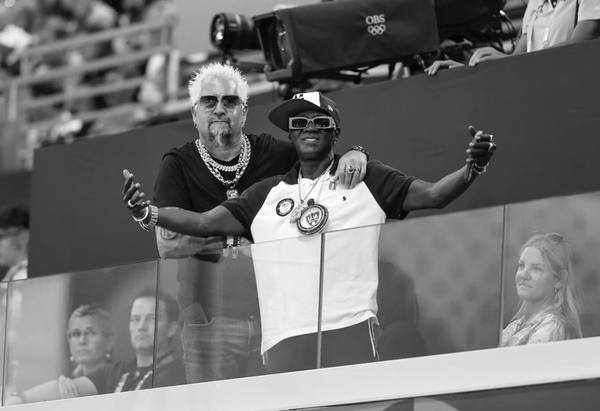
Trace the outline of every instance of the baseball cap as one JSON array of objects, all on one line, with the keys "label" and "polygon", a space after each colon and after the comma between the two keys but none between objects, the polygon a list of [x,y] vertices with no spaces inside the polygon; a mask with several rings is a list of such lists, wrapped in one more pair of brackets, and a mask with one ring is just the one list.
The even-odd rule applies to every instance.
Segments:
[{"label": "baseball cap", "polygon": [[292,98],[281,103],[271,110],[268,117],[272,124],[285,131],[288,132],[288,119],[303,111],[312,110],[317,110],[322,111],[334,118],[337,126],[340,124],[340,115],[335,102],[322,94],[321,92],[307,92],[295,94]]}]

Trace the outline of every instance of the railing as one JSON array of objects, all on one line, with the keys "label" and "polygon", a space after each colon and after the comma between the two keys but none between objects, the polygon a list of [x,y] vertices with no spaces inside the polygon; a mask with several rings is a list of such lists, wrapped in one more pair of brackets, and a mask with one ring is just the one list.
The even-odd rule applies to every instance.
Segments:
[{"label": "railing", "polygon": [[[125,78],[114,82],[84,85],[77,84],[77,78],[104,70],[118,69],[131,65],[142,65],[154,56],[163,56],[163,70],[157,74],[159,86],[164,97],[160,102],[177,100],[179,90],[179,53],[173,43],[173,31],[178,19],[170,18],[164,20],[135,24],[124,28],[114,29],[26,49],[20,56],[20,75],[10,79],[2,87],[5,94],[3,157],[0,172],[32,168],[32,150],[42,143],[34,131],[45,132],[60,122],[60,112],[71,109],[68,120],[85,122],[126,116],[157,103],[133,101],[104,108],[87,108],[78,103],[84,100],[119,92],[133,92],[148,80],[143,72],[133,73]],[[74,51],[88,50],[109,43],[113,44],[145,36],[146,42],[140,49],[120,54],[111,52],[74,65],[65,64],[37,73],[35,69],[36,61],[43,61],[45,56],[54,55],[66,56]],[[60,82],[59,91],[52,94],[36,97],[31,94],[31,87],[50,82]],[[49,109],[51,115],[39,118],[35,114]]]},{"label": "railing", "polygon": [[[64,343],[70,312],[81,304],[97,303],[110,313],[116,342],[110,351],[112,360],[135,358],[130,341],[129,311],[137,291],[144,286],[156,286],[165,294],[176,295],[179,287],[176,278],[187,275],[220,278],[235,268],[234,278],[241,282],[261,264],[301,265],[307,281],[313,283],[315,291],[292,296],[313,303],[315,331],[331,319],[332,300],[327,298],[333,284],[340,286],[339,275],[330,264],[333,258],[345,260],[350,247],[340,248],[336,244],[355,244],[366,248],[366,236],[379,235],[377,300],[379,323],[374,334],[381,360],[375,363],[320,369],[318,363],[308,363],[306,372],[271,375],[156,390],[47,404],[46,409],[82,409],[94,404],[99,408],[128,409],[194,409],[202,398],[203,409],[277,410],[422,397],[480,391],[476,395],[486,396],[485,390],[600,378],[600,362],[595,361],[600,342],[600,279],[597,246],[600,242],[600,230],[595,222],[600,212],[599,192],[408,220],[323,235],[314,255],[290,254],[295,261],[284,260],[274,249],[298,250],[298,238],[241,247],[236,260],[230,255],[217,262],[203,262],[195,259],[151,261],[8,283],[0,300],[9,306],[5,319],[7,326],[0,329],[6,338],[4,370],[4,399],[14,392],[27,396],[31,387],[71,372],[75,365],[69,358],[77,348]],[[514,274],[521,246],[532,232],[541,229],[557,230],[570,242],[575,254],[574,279],[581,292],[578,297],[583,339],[497,349],[501,333],[514,315],[518,300]],[[172,329],[158,325],[154,353],[170,351],[160,344],[171,344],[175,356],[181,359],[180,332],[167,338]],[[209,317],[224,304],[215,298],[205,306]],[[282,280],[293,279],[291,271],[281,270],[276,273]],[[259,284],[261,314],[268,310]],[[151,303],[150,310],[159,320],[162,314]],[[157,377],[148,388],[166,384]],[[154,361],[155,375],[160,375],[160,361]],[[179,383],[171,379],[166,385]],[[76,336],[77,342],[87,337]]]}]

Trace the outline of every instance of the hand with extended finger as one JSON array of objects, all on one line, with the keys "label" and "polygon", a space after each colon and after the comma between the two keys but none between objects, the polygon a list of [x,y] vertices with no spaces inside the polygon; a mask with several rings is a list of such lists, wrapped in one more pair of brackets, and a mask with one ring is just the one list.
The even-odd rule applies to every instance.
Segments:
[{"label": "hand with extended finger", "polygon": [[125,181],[122,192],[123,196],[123,201],[126,206],[133,216],[134,220],[138,222],[143,229],[147,231],[153,231],[158,220],[158,207],[151,205],[150,200],[143,200],[145,193],[140,190],[141,187],[139,183],[133,183],[133,175],[127,170],[123,170],[123,174]]},{"label": "hand with extended finger", "polygon": [[150,201],[144,201],[145,193],[139,190],[141,187],[139,183],[135,183],[133,180],[134,175],[125,169],[123,170],[123,174],[125,181],[122,192],[123,196],[123,202],[135,218],[141,218],[146,212],[146,207],[150,205]]},{"label": "hand with extended finger", "polygon": [[479,175],[485,173],[490,160],[497,148],[493,135],[484,133],[481,131],[477,131],[473,126],[469,126],[469,131],[473,137],[469,145],[469,147],[466,151],[468,155],[467,161],[470,165],[469,181],[472,172]]}]

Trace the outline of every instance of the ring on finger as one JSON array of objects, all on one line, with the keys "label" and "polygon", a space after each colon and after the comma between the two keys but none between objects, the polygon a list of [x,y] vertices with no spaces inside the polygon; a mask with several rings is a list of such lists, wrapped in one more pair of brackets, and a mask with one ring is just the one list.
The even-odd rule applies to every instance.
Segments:
[{"label": "ring on finger", "polygon": [[352,165],[347,165],[346,168],[346,172],[351,173],[352,173],[356,170],[355,169]]},{"label": "ring on finger", "polygon": [[489,143],[488,151],[490,151],[490,152],[495,150],[496,146],[494,142],[491,141],[487,143]]},{"label": "ring on finger", "polygon": [[130,200],[127,201],[127,205],[129,208],[133,208],[136,206],[130,202],[132,201]]},{"label": "ring on finger", "polygon": [[360,167],[358,168],[357,168],[353,171],[360,173],[362,171]]}]

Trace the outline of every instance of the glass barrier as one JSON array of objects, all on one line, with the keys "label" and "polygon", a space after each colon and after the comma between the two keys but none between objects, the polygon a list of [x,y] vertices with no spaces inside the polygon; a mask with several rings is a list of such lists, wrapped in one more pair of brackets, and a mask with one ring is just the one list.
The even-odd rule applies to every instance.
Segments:
[{"label": "glass barrier", "polygon": [[[600,193],[553,198],[506,206],[506,229],[504,262],[503,326],[506,330],[502,342],[507,345],[520,345],[532,342],[552,341],[582,337],[600,336]],[[535,306],[546,295],[550,296],[538,315],[527,318],[527,309]],[[526,268],[534,262],[538,262],[549,268],[530,275]],[[547,311],[553,307],[560,307],[561,318],[557,318]]]},{"label": "glass barrier", "polygon": [[8,302],[7,300],[8,296],[8,282],[0,282],[0,398],[3,398],[4,378],[4,362],[6,342],[6,325]]},{"label": "glass barrier", "polygon": [[269,374],[315,369],[320,361],[321,334],[319,321],[322,304],[319,291],[321,287],[322,252],[321,237],[303,237],[251,245],[257,281],[257,286],[261,317],[262,339],[261,349],[264,355],[266,370]]},{"label": "glass barrier", "polygon": [[[344,328],[371,317],[374,344],[377,350],[379,360],[389,360],[488,348],[497,346],[500,323],[503,208],[497,207],[439,216],[389,223],[383,225],[329,233],[325,233],[325,247],[323,328]],[[329,312],[344,310],[344,316],[333,317]],[[365,362],[348,359],[348,363]]]},{"label": "glass barrier", "polygon": [[[416,357],[465,352],[482,352],[514,337],[519,345],[527,342],[520,333],[536,321],[523,321],[512,327],[516,331],[508,337],[520,300],[531,320],[534,307],[547,314],[560,305],[562,311],[549,322],[563,327],[548,334],[566,339],[565,335],[600,336],[600,223],[600,192],[428,217],[266,243],[239,246],[224,256],[221,251],[196,258],[151,261],[1,284],[0,299],[5,306],[1,339],[5,343],[2,382],[3,405],[142,389],[399,359],[409,368],[436,358],[409,359]],[[561,270],[556,257],[534,256],[521,249],[532,233],[542,230],[552,234],[546,247],[565,256],[568,243],[573,252],[573,263]],[[553,275],[542,277],[535,268],[551,267]]]},{"label": "glass barrier", "polygon": [[[303,333],[316,333],[318,322],[318,300],[320,260],[320,243],[303,255],[297,253],[299,238],[282,241],[240,246],[224,255],[220,250],[215,254],[208,254],[193,258],[174,260],[162,260],[160,264],[160,291],[176,296],[180,304],[183,327],[181,334],[186,382],[193,383],[257,376],[267,374],[316,368],[316,338],[297,341],[293,347],[289,347],[290,339],[300,328]],[[308,353],[306,357],[299,355],[300,351]],[[159,348],[161,338],[159,329]]]},{"label": "glass barrier", "polygon": [[[71,274],[63,274],[12,282],[9,289],[8,298],[6,357],[4,375],[4,405],[129,390],[132,384],[138,388],[151,388],[153,380],[154,333],[156,310],[157,261],[152,261],[122,266],[111,267]],[[79,385],[80,377],[87,377],[93,384],[93,389]]]}]

